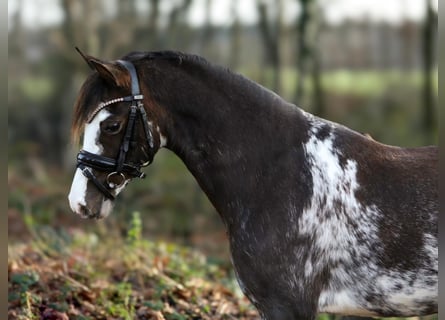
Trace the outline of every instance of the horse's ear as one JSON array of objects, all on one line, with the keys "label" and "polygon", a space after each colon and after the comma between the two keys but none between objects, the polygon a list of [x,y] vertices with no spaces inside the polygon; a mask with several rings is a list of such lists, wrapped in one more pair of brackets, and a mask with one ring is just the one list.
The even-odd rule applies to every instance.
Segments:
[{"label": "horse's ear", "polygon": [[107,81],[118,86],[125,86],[128,73],[126,69],[117,63],[111,62],[107,62],[94,58],[90,57],[89,61],[102,78]]},{"label": "horse's ear", "polygon": [[95,70],[94,65],[90,62],[90,58],[93,58],[90,56],[85,54],[76,46],[75,48],[77,52],[78,52],[88,65],[91,69]]},{"label": "horse's ear", "polygon": [[127,70],[120,65],[116,63],[110,62],[106,62],[96,58],[89,55],[84,54],[78,47],[75,47],[78,52],[84,59],[91,69],[96,70],[103,79],[109,82],[118,86],[125,86],[128,81],[126,81]]}]

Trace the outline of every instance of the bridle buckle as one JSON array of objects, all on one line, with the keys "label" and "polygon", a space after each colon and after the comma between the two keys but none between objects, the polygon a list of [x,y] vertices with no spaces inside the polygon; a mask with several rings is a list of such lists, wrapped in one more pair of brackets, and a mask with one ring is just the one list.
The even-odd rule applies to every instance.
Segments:
[{"label": "bridle buckle", "polygon": [[[109,174],[108,173],[106,180],[106,182],[109,188],[112,189],[118,188],[125,184],[126,179],[125,175],[121,172],[113,172]],[[117,177],[118,181],[117,179],[118,182],[113,181],[110,179]]]}]

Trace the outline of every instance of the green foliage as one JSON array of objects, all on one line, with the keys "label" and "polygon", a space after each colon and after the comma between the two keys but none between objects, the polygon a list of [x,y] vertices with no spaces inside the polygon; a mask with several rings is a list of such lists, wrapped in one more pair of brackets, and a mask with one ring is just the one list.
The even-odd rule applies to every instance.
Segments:
[{"label": "green foliage", "polygon": [[17,284],[19,287],[21,292],[24,292],[28,290],[31,286],[36,284],[39,280],[39,276],[37,273],[33,272],[24,272],[26,273],[21,273],[15,274],[11,276],[11,280],[12,284]]},{"label": "green foliage", "polygon": [[38,102],[42,102],[49,98],[54,92],[54,85],[51,79],[46,77],[35,77],[31,76],[24,79],[20,86],[21,91],[22,91],[26,98],[32,101]]},{"label": "green foliage", "polygon": [[[343,69],[323,72],[321,81],[325,92],[346,97],[350,96],[371,99],[385,95],[395,87],[401,87],[405,93],[414,90],[419,92],[422,84],[422,75],[420,71],[412,71],[388,70],[381,71],[369,70],[360,70],[354,71]],[[299,78],[297,72],[291,68],[284,68],[281,74],[281,82],[283,85],[281,95],[291,102],[294,98],[294,92]],[[241,69],[240,73],[244,74],[250,78],[258,80],[258,76],[254,70]],[[312,94],[313,89],[311,79],[306,78],[304,85],[308,95]],[[437,69],[433,77],[433,88],[437,94],[438,88]],[[307,109],[312,106],[296,102],[300,107]],[[270,74],[274,70],[265,68],[265,73]],[[328,102],[330,108],[336,108],[336,105],[333,106]],[[393,95],[399,95],[399,92],[394,92]],[[413,100],[410,104],[417,104]]]},{"label": "green foliage", "polygon": [[38,287],[40,278],[38,273],[34,271],[24,271],[26,272],[13,274],[10,279],[12,290],[13,291],[9,290],[8,298],[8,302],[17,301],[19,306],[23,309],[23,315],[29,319],[37,319],[39,318],[35,315],[33,305],[37,305],[40,304],[41,300],[40,296],[30,290],[35,287]]},{"label": "green foliage", "polygon": [[136,246],[140,243],[142,236],[142,222],[140,217],[140,213],[138,211],[134,211],[132,215],[132,220],[131,218],[130,224],[127,235],[127,241],[129,242],[130,246]]},{"label": "green foliage", "polygon": [[166,319],[169,320],[187,320],[188,318],[184,315],[175,312],[175,313],[170,314],[166,315]]},{"label": "green foliage", "polygon": [[132,299],[132,286],[128,283],[122,282],[108,288],[101,293],[101,299],[104,306],[108,314],[115,317],[120,317],[124,319],[129,320],[134,319],[135,313],[135,306]]},{"label": "green foliage", "polygon": [[[232,315],[240,315],[239,319],[252,319],[255,313],[245,300],[216,283],[234,283],[235,279],[221,266],[208,262],[204,255],[192,249],[165,242],[153,242],[143,238],[140,218],[138,213],[134,212],[129,224],[127,236],[123,238],[116,237],[104,238],[98,241],[96,236],[78,231],[66,242],[64,251],[49,250],[45,247],[34,243],[41,240],[39,235],[26,245],[9,246],[9,254],[10,272],[9,313],[18,319],[36,319],[41,316],[40,309],[49,314],[65,314],[74,319],[101,319],[105,316],[123,319],[136,319],[142,314],[149,315],[153,312],[159,312],[167,319],[188,319],[192,317],[206,319],[224,319],[217,311],[220,304],[230,304]],[[38,229],[34,220],[28,218],[28,225]],[[60,233],[52,232],[55,238],[60,237]]]},{"label": "green foliage", "polygon": [[142,303],[144,304],[142,305],[149,307],[151,309],[156,310],[154,311],[159,311],[163,309],[163,305],[162,301],[146,301]]}]

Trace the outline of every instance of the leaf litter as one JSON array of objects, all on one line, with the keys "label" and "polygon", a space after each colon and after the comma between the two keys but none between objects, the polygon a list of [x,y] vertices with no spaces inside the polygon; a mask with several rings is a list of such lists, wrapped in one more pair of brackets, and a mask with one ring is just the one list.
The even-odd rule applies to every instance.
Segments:
[{"label": "leaf litter", "polygon": [[204,255],[192,249],[161,242],[156,243],[139,238],[135,240],[115,239],[96,241],[92,245],[87,239],[95,238],[79,230],[72,234],[71,240],[63,250],[55,250],[48,245],[31,241],[8,246],[8,319],[52,319],[56,320],[75,319],[139,319],[156,320],[215,319],[259,319],[258,314],[246,298],[242,296],[231,273],[231,267],[208,262]]}]

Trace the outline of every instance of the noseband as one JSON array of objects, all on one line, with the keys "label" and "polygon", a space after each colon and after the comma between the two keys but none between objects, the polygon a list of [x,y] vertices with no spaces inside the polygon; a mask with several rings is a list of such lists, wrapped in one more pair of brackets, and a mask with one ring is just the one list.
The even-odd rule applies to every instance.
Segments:
[{"label": "noseband", "polygon": [[[101,110],[110,105],[121,102],[131,102],[125,134],[121,143],[119,153],[116,159],[94,154],[84,150],[80,151],[77,156],[77,166],[82,172],[102,193],[108,199],[114,200],[115,196],[110,191],[122,186],[128,178],[144,178],[145,174],[140,171],[141,167],[149,165],[152,161],[154,154],[154,143],[152,134],[148,125],[148,119],[142,102],[143,96],[140,92],[137,74],[134,65],[130,62],[122,60],[116,61],[126,68],[130,72],[132,93],[131,95],[110,100],[99,104],[88,119],[86,123],[90,123]],[[131,145],[135,145],[134,136],[134,129],[138,114],[142,122],[147,144],[149,149],[149,158],[147,162],[142,165],[126,162],[127,154]],[[110,172],[107,177],[105,183],[100,182],[94,174],[92,170],[93,169],[103,172]],[[116,178],[118,182],[113,182]]]}]

